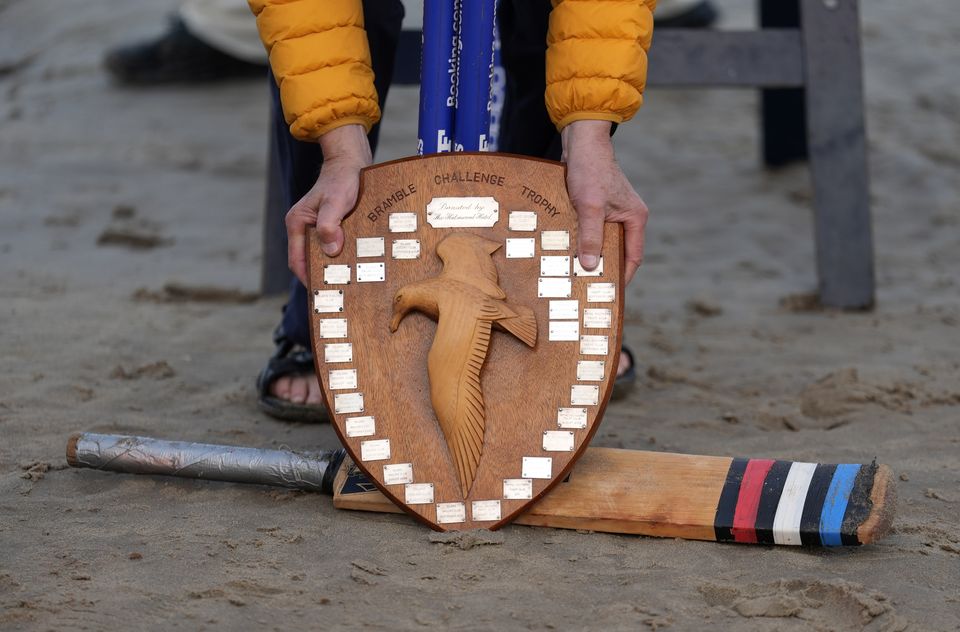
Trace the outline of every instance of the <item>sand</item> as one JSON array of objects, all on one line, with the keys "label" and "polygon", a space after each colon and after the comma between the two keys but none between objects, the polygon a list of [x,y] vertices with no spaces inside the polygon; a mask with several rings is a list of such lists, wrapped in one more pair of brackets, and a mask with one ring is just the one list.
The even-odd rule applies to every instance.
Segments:
[{"label": "sand", "polygon": [[[98,66],[105,46],[159,31],[173,1],[92,0],[73,10],[54,0],[2,0],[0,8],[0,630],[385,628],[846,630],[957,629],[960,625],[960,291],[960,64],[954,0],[863,2],[878,288],[877,309],[865,314],[816,310],[806,296],[816,287],[807,169],[801,165],[771,173],[758,168],[754,93],[747,91],[651,91],[642,114],[616,136],[622,163],[652,209],[647,262],[629,290],[625,336],[637,352],[641,384],[625,403],[611,406],[594,444],[653,450],[843,462],[878,460],[895,468],[901,501],[894,534],[877,546],[827,551],[740,546],[516,527],[473,546],[444,542],[405,517],[337,512],[326,497],[261,488],[66,469],[63,451],[69,433],[82,430],[267,447],[330,448],[337,442],[329,427],[280,424],[258,413],[252,380],[271,351],[270,334],[282,301],[257,297],[267,114],[266,87],[255,80],[206,88],[117,89]],[[380,159],[404,156],[413,150],[416,91],[403,87],[392,92]],[[749,25],[751,1],[719,0],[727,9],[725,26]]]}]

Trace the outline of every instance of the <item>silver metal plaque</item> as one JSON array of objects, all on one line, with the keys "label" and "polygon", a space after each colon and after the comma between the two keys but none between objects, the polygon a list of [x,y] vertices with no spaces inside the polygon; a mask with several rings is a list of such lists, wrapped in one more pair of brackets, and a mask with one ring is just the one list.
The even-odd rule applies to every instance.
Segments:
[{"label": "silver metal plaque", "polygon": [[319,322],[319,337],[323,339],[347,338],[347,319],[321,319]]},{"label": "silver metal plaque", "polygon": [[483,500],[479,501],[472,501],[471,514],[474,521],[482,522],[483,521],[497,521],[501,519],[501,504],[499,500]]},{"label": "silver metal plaque", "polygon": [[593,406],[598,404],[599,400],[599,385],[582,385],[578,384],[571,386],[571,406]]},{"label": "silver metal plaque", "polygon": [[549,341],[577,341],[579,338],[579,322],[575,320],[571,321],[550,321],[549,326],[548,337]]},{"label": "silver metal plaque", "polygon": [[608,336],[604,335],[582,335],[580,341],[580,355],[597,355],[606,356],[609,350],[608,343]]},{"label": "silver metal plaque", "polygon": [[552,457],[532,457],[524,456],[522,460],[521,477],[529,479],[548,479],[552,478]]},{"label": "silver metal plaque", "polygon": [[357,388],[357,369],[339,369],[329,371],[328,384],[329,390],[352,390]]},{"label": "silver metal plaque", "polygon": [[568,231],[541,231],[541,249],[547,251],[568,251],[570,248],[570,239]]},{"label": "silver metal plaque", "polygon": [[375,421],[373,416],[362,416],[360,417],[350,417],[346,419],[345,424],[346,435],[349,437],[361,437],[374,435],[376,431]]},{"label": "silver metal plaque", "polygon": [[385,253],[384,246],[384,237],[371,237],[369,238],[357,238],[356,243],[357,258],[383,257]]},{"label": "silver metal plaque", "polygon": [[357,269],[356,274],[357,278],[357,282],[382,282],[385,278],[385,266],[384,262],[373,262],[369,263],[357,263]]},{"label": "silver metal plaque", "polygon": [[579,300],[551,300],[549,303],[549,318],[552,320],[575,320],[579,319]]},{"label": "silver metal plaque", "polygon": [[451,503],[439,503],[436,505],[437,515],[437,524],[460,523],[465,522],[466,518],[466,510],[465,503],[461,502],[455,502]]},{"label": "silver metal plaque", "polygon": [[587,410],[584,408],[572,408],[562,407],[558,409],[557,422],[558,427],[570,429],[583,429],[587,427]]},{"label": "silver metal plaque", "polygon": [[532,479],[504,479],[503,484],[503,497],[506,499],[532,499]]},{"label": "silver metal plaque", "polygon": [[418,259],[420,255],[421,249],[420,241],[416,239],[400,239],[392,241],[392,255],[393,259]]},{"label": "silver metal plaque", "polygon": [[328,265],[324,265],[324,270],[323,275],[325,284],[336,285],[349,284],[351,280],[351,265]]},{"label": "silver metal plaque", "polygon": [[439,197],[432,199],[426,208],[428,223],[435,228],[492,227],[499,221],[499,204],[494,197]]},{"label": "silver metal plaque", "polygon": [[506,258],[510,259],[519,258],[533,258],[535,253],[535,238],[506,238]]},{"label": "silver metal plaque", "polygon": [[314,293],[314,311],[317,313],[337,313],[343,311],[343,290],[316,290]]},{"label": "silver metal plaque", "polygon": [[434,501],[434,483],[409,483],[404,486],[406,504],[410,505],[423,504],[432,504]]},{"label": "silver metal plaque", "polygon": [[513,211],[509,213],[509,230],[514,231],[535,231],[537,224],[537,213],[530,211]]},{"label": "silver metal plaque", "polygon": [[570,256],[541,256],[540,261],[540,275],[544,277],[565,277],[570,275]]},{"label": "silver metal plaque", "polygon": [[339,414],[356,413],[364,411],[364,398],[362,393],[355,393],[334,394],[334,413]]},{"label": "silver metal plaque", "polygon": [[543,431],[542,447],[544,451],[563,452],[569,452],[574,450],[574,432],[567,430],[559,430],[555,431]]},{"label": "silver metal plaque", "polygon": [[416,232],[417,228],[417,217],[416,213],[403,212],[399,213],[391,213],[389,216],[389,232],[394,233],[405,233]]},{"label": "silver metal plaque", "polygon": [[353,352],[352,343],[330,343],[324,345],[324,361],[327,363],[344,363],[353,361]]},{"label": "silver metal plaque", "polygon": [[604,360],[580,360],[577,364],[577,381],[603,381],[605,372],[605,364]]},{"label": "silver metal plaque", "polygon": [[587,289],[587,301],[591,303],[607,303],[615,301],[616,293],[616,289],[614,283],[589,283]]},{"label": "silver metal plaque", "polygon": [[587,270],[582,267],[577,257],[575,257],[573,266],[574,270],[574,276],[581,277],[598,277],[603,275],[603,268],[604,258],[601,254],[597,266],[594,270],[590,271]]},{"label": "silver metal plaque", "polygon": [[538,281],[538,297],[543,298],[570,298],[572,291],[572,286],[571,279],[559,277],[540,277]]},{"label": "silver metal plaque", "polygon": [[386,460],[390,458],[390,439],[380,439],[376,440],[361,441],[361,461],[371,461]]},{"label": "silver metal plaque", "polygon": [[588,328],[607,329],[611,327],[612,321],[612,313],[610,309],[604,308],[585,308],[583,315],[583,324],[584,328]]},{"label": "silver metal plaque", "polygon": [[383,477],[384,483],[388,485],[395,484],[405,484],[412,483],[413,479],[413,470],[412,463],[398,463],[394,464],[385,464],[383,467]]}]

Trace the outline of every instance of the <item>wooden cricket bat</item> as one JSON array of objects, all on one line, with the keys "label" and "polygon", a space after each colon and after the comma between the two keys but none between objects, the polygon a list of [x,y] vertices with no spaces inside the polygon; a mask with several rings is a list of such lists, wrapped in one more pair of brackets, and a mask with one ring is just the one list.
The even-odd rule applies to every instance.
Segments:
[{"label": "wooden cricket bat", "polygon": [[[890,532],[895,506],[895,487],[890,467],[875,464],[816,464],[775,460],[701,456],[605,448],[589,448],[566,480],[515,520],[517,524],[665,537],[747,543],[824,546],[856,545],[873,543]],[[334,477],[334,507],[351,510],[402,513],[400,509],[381,494],[348,458]]]},{"label": "wooden cricket bat", "polygon": [[[516,520],[519,524],[691,539],[791,545],[831,546],[869,544],[888,534],[894,514],[895,488],[890,468],[875,463],[830,465],[759,459],[738,459],[589,447],[567,478]],[[172,441],[145,437],[76,433],[67,442],[66,455],[69,465],[132,474],[162,475],[268,485],[332,494],[336,508],[400,513],[346,456],[343,449],[304,454],[290,451]]]}]

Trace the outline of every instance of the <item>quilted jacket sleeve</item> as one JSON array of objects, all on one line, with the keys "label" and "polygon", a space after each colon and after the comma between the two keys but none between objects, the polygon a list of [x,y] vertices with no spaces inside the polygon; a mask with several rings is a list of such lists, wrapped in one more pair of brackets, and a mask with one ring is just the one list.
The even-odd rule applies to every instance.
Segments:
[{"label": "quilted jacket sleeve", "polygon": [[279,87],[286,121],[293,136],[301,140],[315,140],[325,133],[339,126],[356,123],[364,125],[368,130],[380,117],[377,94],[374,86],[369,47],[365,32],[361,0],[248,0],[257,21],[258,30],[268,52],[271,66]]},{"label": "quilted jacket sleeve", "polygon": [[554,7],[550,17],[546,63],[546,105],[552,120],[559,130],[575,120],[598,119],[620,123],[630,119],[640,107],[646,80],[647,56],[653,33],[653,12],[657,0],[552,0]]}]

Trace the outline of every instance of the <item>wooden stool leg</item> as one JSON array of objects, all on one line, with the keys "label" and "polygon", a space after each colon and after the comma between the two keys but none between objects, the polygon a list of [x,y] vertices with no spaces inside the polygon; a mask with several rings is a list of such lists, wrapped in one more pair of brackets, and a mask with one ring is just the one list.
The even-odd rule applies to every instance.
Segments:
[{"label": "wooden stool leg", "polygon": [[263,251],[261,269],[261,292],[264,296],[284,293],[289,290],[291,275],[287,265],[287,243],[285,226],[283,220],[286,210],[280,185],[280,171],[278,153],[274,134],[271,129],[269,144],[269,152],[267,170],[267,186],[263,224]]},{"label": "wooden stool leg", "polygon": [[814,194],[816,243],[820,298],[823,305],[847,309],[867,309],[874,304],[874,274],[860,41],[859,16],[856,0],[801,0],[801,22],[804,51],[808,144]]},{"label": "wooden stool leg", "polygon": [[[761,135],[763,162],[768,167],[778,167],[807,158],[805,99],[803,88],[769,88],[761,91]],[[798,28],[800,24],[799,0],[758,0],[758,15],[760,28]]]}]

